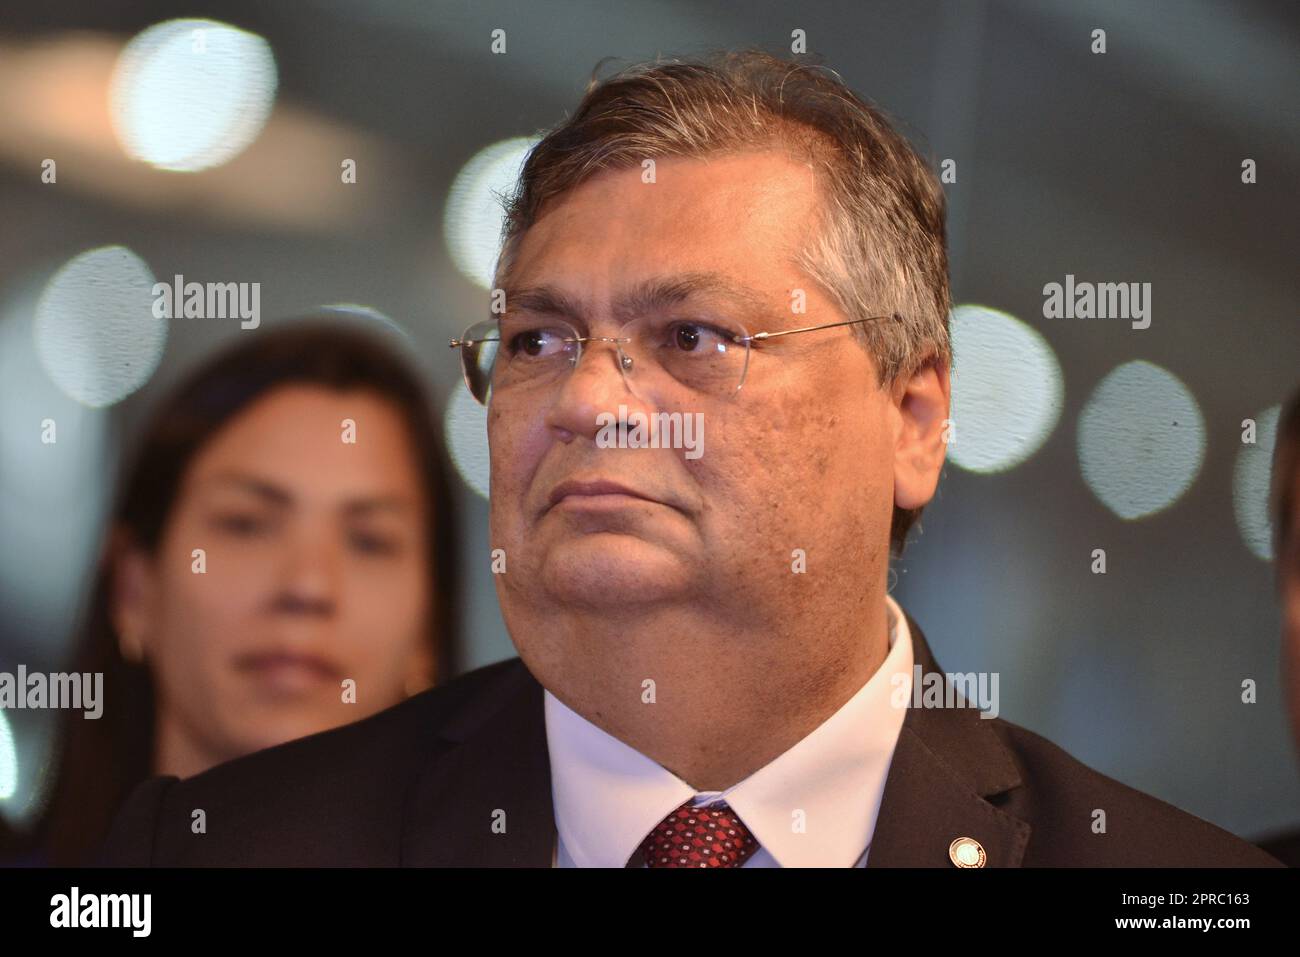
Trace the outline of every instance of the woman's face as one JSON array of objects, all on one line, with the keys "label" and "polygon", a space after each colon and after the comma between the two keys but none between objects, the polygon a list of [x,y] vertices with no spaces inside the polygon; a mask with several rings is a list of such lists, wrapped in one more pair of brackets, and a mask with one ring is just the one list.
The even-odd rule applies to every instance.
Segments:
[{"label": "woman's face", "polygon": [[360,719],[402,701],[413,681],[427,685],[433,662],[425,637],[433,600],[429,586],[426,502],[415,452],[399,410],[376,393],[289,384],[266,394],[225,424],[191,460],[155,555],[132,551],[120,561],[114,610],[126,655],[144,654],[156,683],[159,721],[155,772],[185,776],[243,754]]}]

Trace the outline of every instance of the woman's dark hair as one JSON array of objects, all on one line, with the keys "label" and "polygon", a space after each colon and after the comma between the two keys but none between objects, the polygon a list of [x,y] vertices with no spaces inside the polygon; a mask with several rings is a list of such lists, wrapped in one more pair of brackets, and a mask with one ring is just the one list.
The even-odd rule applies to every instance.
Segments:
[{"label": "woman's dark hair", "polygon": [[70,866],[89,864],[105,836],[114,815],[132,788],[152,773],[156,697],[147,665],[123,659],[111,617],[114,566],[121,549],[128,542],[153,553],[163,536],[185,474],[195,456],[223,426],[265,394],[287,384],[311,384],[334,390],[365,390],[392,402],[405,421],[428,500],[432,613],[429,630],[438,681],[452,673],[454,640],[458,632],[457,528],[441,431],[419,377],[401,356],[374,335],[349,325],[322,318],[298,321],[247,340],[204,363],[158,405],[122,475],[89,600],[75,670],[104,674],[104,698],[112,704],[98,720],[86,720],[75,710],[65,722],[47,809],[31,837],[48,864]]}]

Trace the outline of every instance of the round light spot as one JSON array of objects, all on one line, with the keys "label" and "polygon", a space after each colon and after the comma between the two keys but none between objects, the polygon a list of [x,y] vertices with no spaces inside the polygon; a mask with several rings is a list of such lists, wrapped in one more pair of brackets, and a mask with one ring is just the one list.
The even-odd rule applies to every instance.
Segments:
[{"label": "round light spot", "polygon": [[1101,502],[1122,519],[1131,520],[1151,515],[1171,505],[1190,487],[1202,464],[1205,448],[1205,427],[1198,405],[1186,386],[1167,370],[1145,361],[1133,361],[1117,367],[1098,384],[1079,415],[1078,452],[1084,480]]},{"label": "round light spot", "polygon": [[18,775],[18,767],[17,752],[13,735],[4,712],[0,709],[0,800],[10,799],[17,791]]},{"label": "round light spot", "polygon": [[485,289],[490,290],[499,254],[505,213],[503,199],[515,189],[526,155],[539,140],[532,137],[519,137],[498,142],[480,151],[465,164],[450,187],[444,219],[444,238],[453,261],[460,272]]},{"label": "round light spot", "polygon": [[1270,561],[1273,557],[1271,517],[1269,511],[1269,496],[1272,462],[1281,407],[1275,404],[1254,416],[1255,424],[1254,444],[1242,443],[1236,455],[1233,478],[1233,501],[1235,518],[1242,537],[1250,551],[1263,560]]},{"label": "round light spot", "polygon": [[197,171],[222,164],[242,152],[260,133],[271,111],[277,84],[276,65],[269,44],[260,36],[217,21],[202,19],[180,19],[163,22],[141,32],[124,47],[114,71],[109,90],[112,122],[119,140],[130,155],[166,170]]},{"label": "round light spot", "polygon": [[374,307],[355,303],[334,303],[319,307],[319,311],[328,316],[360,320],[364,323],[376,323],[397,334],[413,345],[414,341],[409,332],[391,317]]},{"label": "round light spot", "polygon": [[145,262],[125,247],[113,246],[88,251],[73,258],[50,279],[37,305],[33,329],[38,357],[49,378],[71,397],[91,407],[109,406],[130,394],[147,381],[160,362],[167,335],[167,320],[154,317],[153,276]]},{"label": "round light spot", "polygon": [[978,473],[1002,472],[1024,462],[1042,446],[1059,421],[1063,405],[1063,378],[1059,362],[1047,341],[1032,327],[1007,313],[977,305],[961,305],[954,309],[950,320],[955,364],[952,375],[952,425],[947,455],[959,467]]},{"label": "round light spot", "polygon": [[112,462],[105,412],[86,407],[59,388],[43,370],[31,329],[39,295],[39,287],[13,305],[0,307],[0,472],[0,602],[23,610],[25,636],[48,648],[52,657],[62,654],[80,603],[80,573],[94,553],[109,485],[86,477],[104,475]]},{"label": "round light spot", "polygon": [[447,405],[444,422],[446,438],[451,458],[457,470],[470,488],[484,498],[488,498],[490,483],[489,451],[487,439],[487,409],[476,401],[464,386],[454,390]]}]

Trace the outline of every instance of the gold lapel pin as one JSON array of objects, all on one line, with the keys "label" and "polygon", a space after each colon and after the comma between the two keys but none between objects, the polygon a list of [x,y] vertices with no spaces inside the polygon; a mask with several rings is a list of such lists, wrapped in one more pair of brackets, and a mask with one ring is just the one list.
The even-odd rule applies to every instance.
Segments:
[{"label": "gold lapel pin", "polygon": [[986,864],[987,858],[986,852],[980,843],[972,838],[966,837],[959,837],[950,844],[949,851],[949,856],[953,864],[959,868],[982,868]]}]

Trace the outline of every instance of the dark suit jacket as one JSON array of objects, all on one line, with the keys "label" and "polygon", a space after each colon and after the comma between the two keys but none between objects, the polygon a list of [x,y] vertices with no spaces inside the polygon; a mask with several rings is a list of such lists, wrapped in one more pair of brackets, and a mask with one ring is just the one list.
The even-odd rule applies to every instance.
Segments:
[{"label": "dark suit jacket", "polygon": [[1260,848],[1288,867],[1295,868],[1300,867],[1300,829],[1274,834],[1268,838],[1257,842]]},{"label": "dark suit jacket", "polygon": [[[243,757],[186,780],[160,776],[139,784],[116,820],[100,861],[108,865],[493,866],[550,866],[556,837],[541,686],[516,658],[469,673],[368,719]],[[984,846],[988,866],[1277,866],[1276,860],[1232,834],[1091,770],[1042,737],[1001,719],[984,719],[972,708],[930,709],[909,707],[892,760],[868,859],[868,867],[951,867],[948,848],[956,837],[972,837]],[[927,673],[939,671],[918,625],[908,616],[917,661]],[[1094,809],[1105,810],[1106,834],[1093,833]],[[201,809],[207,832],[195,834],[191,827]],[[504,812],[504,834],[493,830]]]}]

